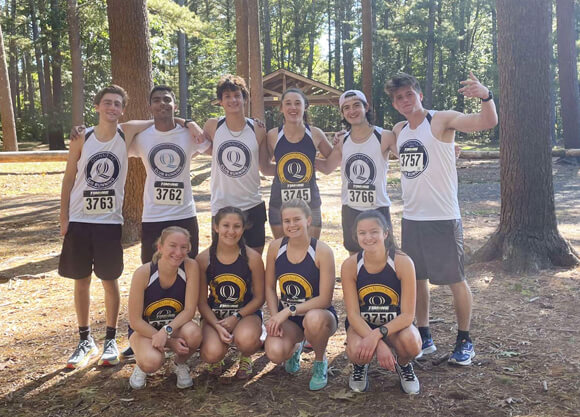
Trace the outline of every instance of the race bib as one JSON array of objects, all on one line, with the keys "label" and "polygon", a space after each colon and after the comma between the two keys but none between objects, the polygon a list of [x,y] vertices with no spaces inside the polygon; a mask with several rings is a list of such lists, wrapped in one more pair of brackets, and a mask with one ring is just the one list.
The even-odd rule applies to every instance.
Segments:
[{"label": "race bib", "polygon": [[362,312],[361,315],[366,322],[374,325],[379,326],[387,323],[394,319],[398,315],[396,311],[387,311],[383,312]]},{"label": "race bib", "polygon": [[238,311],[240,311],[236,308],[216,308],[212,310],[218,320],[221,320],[233,315]]},{"label": "race bib", "polygon": [[115,190],[105,190],[93,191],[89,190],[83,192],[84,205],[83,210],[86,215],[96,215],[114,213],[116,206]]},{"label": "race bib", "polygon": [[419,172],[423,171],[424,167],[424,154],[419,152],[405,152],[400,154],[400,166],[402,172]]},{"label": "race bib", "polygon": [[376,198],[376,190],[374,185],[356,184],[348,183],[348,199],[349,203],[353,205],[366,207],[371,208],[375,206]]},{"label": "race bib", "polygon": [[154,184],[154,203],[160,205],[182,205],[184,200],[184,182],[178,182],[156,181]]},{"label": "race bib", "polygon": [[299,199],[303,200],[309,204],[311,200],[311,192],[310,188],[307,183],[288,183],[284,184],[281,184],[281,195],[282,203],[294,199]]}]

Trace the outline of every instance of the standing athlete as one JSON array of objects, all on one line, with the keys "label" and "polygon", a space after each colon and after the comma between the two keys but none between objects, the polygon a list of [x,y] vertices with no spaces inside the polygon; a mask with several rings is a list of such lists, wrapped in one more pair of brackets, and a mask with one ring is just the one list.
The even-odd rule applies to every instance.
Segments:
[{"label": "standing athlete", "polygon": [[344,246],[352,255],[362,250],[353,234],[354,219],[362,212],[373,209],[378,210],[385,218],[391,230],[390,207],[391,203],[387,193],[387,177],[389,152],[394,150],[394,134],[390,131],[373,125],[371,111],[364,93],[358,90],[348,90],[342,94],[339,100],[339,107],[348,130],[335,146],[327,159],[316,159],[316,168],[325,174],[330,174],[340,163],[342,180],[341,196],[342,200],[342,224]]},{"label": "standing athlete", "polygon": [[199,143],[189,135],[187,125],[192,121],[185,121],[186,129],[177,124],[174,117],[176,102],[173,91],[169,86],[160,85],[153,88],[150,94],[149,105],[155,124],[139,134],[135,139],[131,151],[142,159],[147,174],[143,196],[142,233],[141,244],[141,260],[143,264],[151,261],[155,248],[155,243],[162,230],[170,226],[179,226],[189,231],[191,245],[189,255],[192,259],[198,254],[199,231],[190,179],[190,165],[192,156],[206,151],[211,144],[206,141]]},{"label": "standing athlete", "polygon": [[471,72],[458,91],[466,97],[481,98],[481,112],[473,114],[464,114],[453,110],[441,111],[425,110],[422,105],[423,96],[417,79],[407,74],[401,73],[389,80],[384,88],[392,101],[394,108],[405,117],[406,121],[400,122],[393,128],[400,162],[403,205],[402,238],[402,250],[412,258],[415,265],[417,281],[417,295],[416,316],[418,328],[422,338],[422,354],[436,351],[429,327],[429,289],[427,279],[434,285],[448,285],[452,291],[458,326],[458,334],[455,348],[449,359],[449,363],[468,366],[475,355],[472,341],[469,334],[472,308],[472,295],[464,274],[464,256],[462,224],[457,195],[458,189],[454,144],[455,132],[475,132],[493,128],[497,123],[497,113],[491,92]]},{"label": "standing athlete", "polygon": [[125,182],[127,173],[127,150],[135,135],[152,123],[147,121],[118,124],[128,100],[126,91],[119,86],[111,85],[100,90],[94,98],[94,108],[99,117],[98,125],[87,129],[83,136],[84,127],[76,130],[77,140],[71,140],[61,193],[60,228],[64,240],[58,268],[60,276],[74,279],[74,301],[79,329],[80,341],[67,363],[67,368],[77,368],[85,366],[91,358],[97,354],[98,349],[90,333],[90,288],[92,271],[101,281],[105,291],[106,336],[103,353],[98,365],[115,365],[120,361],[115,339],[120,300],[119,288],[117,280],[123,271],[123,250],[121,244],[122,212]]},{"label": "standing athlete", "polygon": [[243,235],[247,245],[261,254],[265,241],[266,208],[260,192],[260,177],[259,170],[267,160],[268,156],[266,145],[266,129],[245,116],[244,106],[249,96],[245,82],[241,77],[228,74],[222,77],[217,85],[217,98],[225,113],[225,117],[209,119],[204,126],[204,130],[213,144],[212,151],[211,182],[211,209],[213,218],[221,208],[231,206],[242,210],[247,220],[247,225]]}]

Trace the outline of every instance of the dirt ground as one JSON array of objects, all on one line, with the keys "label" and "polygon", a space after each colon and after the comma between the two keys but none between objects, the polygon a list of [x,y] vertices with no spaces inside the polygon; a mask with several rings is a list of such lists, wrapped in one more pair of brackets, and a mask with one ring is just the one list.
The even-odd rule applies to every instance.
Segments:
[{"label": "dirt ground", "polygon": [[[467,275],[474,294],[473,335],[477,354],[471,367],[450,367],[443,359],[453,346],[456,330],[451,294],[446,288],[432,287],[432,330],[439,350],[426,361],[416,363],[416,372],[421,383],[421,395],[408,396],[401,393],[397,376],[373,364],[370,371],[371,387],[369,393],[354,395],[347,387],[350,366],[344,354],[344,312],[339,278],[336,285],[334,303],[341,316],[341,327],[329,342],[328,353],[331,368],[328,387],[317,393],[308,390],[313,353],[303,354],[303,368],[296,377],[287,376],[282,367],[271,364],[262,352],[255,355],[255,377],[244,383],[224,378],[218,380],[208,376],[205,365],[195,356],[190,361],[195,387],[177,391],[170,364],[148,379],[147,388],[135,393],[127,384],[134,365],[126,362],[111,368],[97,368],[95,360],[87,368],[70,372],[63,367],[78,340],[72,297],[72,281],[58,277],[56,270],[61,241],[58,231],[59,190],[65,163],[0,164],[0,416],[94,416],[102,414],[120,416],[186,415],[207,416],[380,416],[392,414],[406,416],[580,416],[580,330],[576,322],[580,316],[580,268],[548,270],[535,275],[511,276],[502,272],[499,263],[468,265]],[[460,161],[459,165],[460,193],[466,244],[473,251],[484,243],[499,222],[499,166],[497,161]],[[578,167],[554,166],[557,211],[561,234],[580,252],[580,187]],[[335,250],[337,272],[347,254],[341,243],[340,212],[340,175],[320,176],[323,204],[323,239]],[[201,248],[209,244],[208,158],[202,157],[193,163],[192,173],[201,229]],[[132,271],[138,266],[139,244],[125,247],[125,271],[120,280],[122,304],[118,338],[121,346],[126,346],[127,310],[126,304]],[[92,290],[92,331],[101,346],[104,335],[103,287],[94,279]],[[401,206],[398,167],[395,162],[389,188],[393,202],[392,213],[397,237],[400,229]],[[264,196],[268,197],[270,180],[262,180]],[[226,363],[233,364],[234,351]]]}]

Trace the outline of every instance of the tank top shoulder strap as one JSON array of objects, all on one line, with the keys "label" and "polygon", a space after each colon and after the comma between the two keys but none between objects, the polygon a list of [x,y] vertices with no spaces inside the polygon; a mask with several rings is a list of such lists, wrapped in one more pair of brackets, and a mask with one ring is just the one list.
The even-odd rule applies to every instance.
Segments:
[{"label": "tank top shoulder strap", "polygon": [[121,127],[118,124],[117,131],[117,132],[122,139],[124,142],[125,140],[125,134]]},{"label": "tank top shoulder strap", "polygon": [[85,143],[92,137],[96,137],[94,132],[95,130],[95,128],[94,127],[90,127],[90,128],[86,130],[85,135],[85,139],[84,137],[85,142],[83,143]]},{"label": "tank top shoulder strap", "polygon": [[151,286],[159,277],[158,268],[158,264],[153,262],[150,262],[150,268],[149,277],[150,275],[149,281],[147,287]]},{"label": "tank top shoulder strap", "polygon": [[217,126],[216,127],[216,131],[225,123],[226,119],[226,117],[224,116],[222,116],[218,118]]},{"label": "tank top shoulder strap", "polygon": [[310,244],[307,251],[309,256],[311,257],[313,262],[315,262],[315,258],[317,242],[318,242],[317,239],[316,239],[312,237],[310,241]]},{"label": "tank top shoulder strap", "polygon": [[250,118],[246,118],[246,123],[252,130],[253,131],[255,132],[254,120]]},{"label": "tank top shoulder strap", "polygon": [[364,251],[360,251],[357,255],[357,275],[360,274],[361,269],[364,267]]},{"label": "tank top shoulder strap", "polygon": [[395,258],[396,250],[397,249],[391,248],[388,253],[387,263],[396,274],[395,261],[394,263]]},{"label": "tank top shoulder strap", "polygon": [[305,124],[305,135],[309,137],[312,141],[313,140],[312,133],[309,125],[307,124]]},{"label": "tank top shoulder strap", "polygon": [[185,260],[178,268],[177,272],[177,276],[183,280],[185,283],[187,280],[187,278],[185,270]]},{"label": "tank top shoulder strap", "polygon": [[378,141],[380,145],[381,143],[381,137],[383,129],[377,126],[374,126],[373,134]]},{"label": "tank top shoulder strap", "polygon": [[287,249],[288,237],[284,237],[281,242],[280,247],[277,254],[276,258],[277,260],[280,256],[284,255]]},{"label": "tank top shoulder strap", "polygon": [[350,138],[351,132],[350,130],[346,132],[343,138],[343,144],[346,143],[347,139]]}]

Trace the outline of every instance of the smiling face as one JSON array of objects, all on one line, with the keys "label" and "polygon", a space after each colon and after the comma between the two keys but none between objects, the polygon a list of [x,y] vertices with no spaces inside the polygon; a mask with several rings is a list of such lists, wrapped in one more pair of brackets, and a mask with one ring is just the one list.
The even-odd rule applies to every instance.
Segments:
[{"label": "smiling face", "polygon": [[297,122],[302,122],[305,110],[305,103],[302,95],[296,92],[289,92],[284,95],[281,106],[281,111],[284,116],[284,120],[288,123]]},{"label": "smiling face", "polygon": [[219,237],[219,243],[230,246],[231,245],[237,245],[244,232],[244,222],[240,215],[235,213],[229,213],[221,217],[218,224],[213,226],[214,230]]},{"label": "smiling face", "polygon": [[418,92],[411,86],[404,86],[399,88],[393,93],[392,100],[393,107],[400,113],[405,116],[411,115],[415,112],[423,110],[422,101],[423,97],[422,93]]},{"label": "smiling face", "polygon": [[237,89],[238,90],[225,90],[221,93],[222,95],[221,99],[219,99],[219,104],[223,107],[226,114],[240,113],[244,113],[244,107],[245,101],[241,90]]},{"label": "smiling face", "polygon": [[161,120],[172,119],[176,108],[176,104],[172,93],[166,90],[158,90],[153,92],[150,98],[150,103],[149,107],[152,115],[155,120]]},{"label": "smiling face", "polygon": [[283,210],[281,214],[282,218],[283,231],[286,236],[290,238],[303,236],[304,234],[308,234],[308,230],[307,230],[310,225],[312,220],[310,216],[307,217],[303,210],[299,208],[295,207],[288,207]]},{"label": "smiling face", "polygon": [[113,93],[104,94],[99,103],[95,105],[95,110],[99,115],[99,120],[102,121],[112,122],[116,122],[122,117],[124,110],[123,102],[123,98],[121,95]]},{"label": "smiling face", "polygon": [[190,242],[188,237],[184,234],[180,232],[174,232],[167,235],[163,241],[158,243],[158,251],[161,256],[161,260],[177,267],[185,260],[190,249]]},{"label": "smiling face", "polygon": [[344,118],[351,126],[363,124],[367,123],[366,114],[368,110],[368,105],[364,103],[357,96],[347,97],[341,109],[341,113]]},{"label": "smiling face", "polygon": [[367,218],[359,221],[356,226],[356,236],[358,244],[363,250],[372,252],[385,249],[384,242],[388,235],[388,232],[384,230],[382,224],[375,218]]}]

